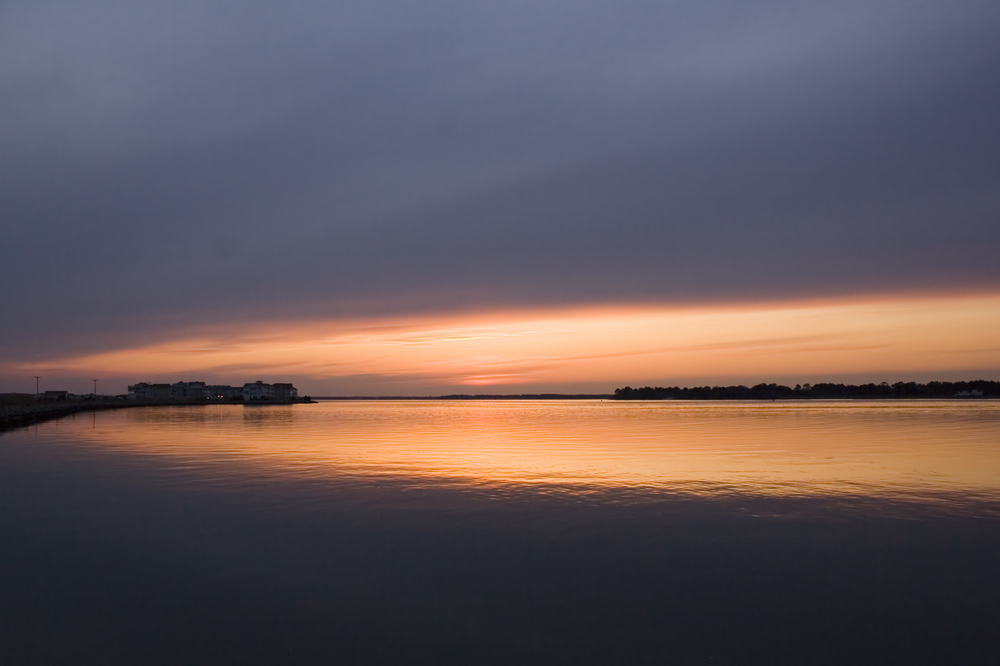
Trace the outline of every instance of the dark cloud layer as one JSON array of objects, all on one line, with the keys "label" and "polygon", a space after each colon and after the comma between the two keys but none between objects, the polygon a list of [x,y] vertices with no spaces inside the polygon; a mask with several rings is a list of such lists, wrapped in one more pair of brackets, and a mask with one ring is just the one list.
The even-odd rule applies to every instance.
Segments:
[{"label": "dark cloud layer", "polygon": [[333,316],[429,309],[619,301],[734,300],[934,288],[1000,287],[1000,39],[1000,5],[994,2],[518,2],[366,2],[6,3],[0,7],[0,183],[4,298],[0,343],[8,360],[155,337],[175,326],[293,316]]}]

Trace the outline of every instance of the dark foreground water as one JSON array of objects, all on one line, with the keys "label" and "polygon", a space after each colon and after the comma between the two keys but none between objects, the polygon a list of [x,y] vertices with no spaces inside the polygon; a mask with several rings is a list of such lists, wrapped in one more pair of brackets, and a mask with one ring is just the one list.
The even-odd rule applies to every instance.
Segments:
[{"label": "dark foreground water", "polygon": [[1000,403],[831,403],[809,404],[585,403],[336,403],[256,408],[229,406],[137,409],[85,415],[0,434],[0,664],[428,663],[705,664],[996,664],[1000,651]]}]

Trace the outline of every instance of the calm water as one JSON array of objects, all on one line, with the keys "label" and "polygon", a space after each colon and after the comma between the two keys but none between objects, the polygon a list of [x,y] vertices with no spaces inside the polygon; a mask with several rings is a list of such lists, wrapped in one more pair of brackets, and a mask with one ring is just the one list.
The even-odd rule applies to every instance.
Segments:
[{"label": "calm water", "polygon": [[265,407],[221,406],[134,409],[81,415],[0,435],[0,663],[761,663],[997,663],[1000,633],[1000,402],[652,403],[504,402],[345,402]]}]

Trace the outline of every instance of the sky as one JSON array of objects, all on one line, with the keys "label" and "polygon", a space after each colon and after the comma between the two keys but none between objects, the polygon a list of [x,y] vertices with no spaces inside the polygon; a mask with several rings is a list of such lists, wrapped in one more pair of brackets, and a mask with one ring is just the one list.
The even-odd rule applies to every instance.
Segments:
[{"label": "sky", "polygon": [[617,386],[1000,378],[1000,39],[1000,5],[995,2],[574,1],[152,2],[37,2],[0,3],[0,277],[0,391],[33,391],[37,374],[46,388],[119,392],[134,381],[289,381],[315,395],[433,395],[449,393],[608,392]]}]

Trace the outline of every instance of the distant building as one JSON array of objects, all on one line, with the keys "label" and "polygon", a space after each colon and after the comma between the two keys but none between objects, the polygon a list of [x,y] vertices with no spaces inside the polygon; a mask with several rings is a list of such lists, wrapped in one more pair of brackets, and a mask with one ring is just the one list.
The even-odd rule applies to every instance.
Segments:
[{"label": "distant building", "polygon": [[243,399],[243,388],[225,385],[209,385],[204,387],[203,391],[203,395],[206,400],[213,401],[230,401]]},{"label": "distant building", "polygon": [[285,383],[267,384],[259,380],[252,383],[246,383],[243,388],[243,398],[246,402],[269,401],[287,401],[297,399],[298,395],[297,389],[291,383]]},{"label": "distant building", "polygon": [[274,397],[277,400],[292,400],[297,399],[298,395],[297,389],[290,383],[276,383],[272,385],[273,389]]},{"label": "distant building", "polygon": [[[173,384],[157,384],[143,382],[128,386],[128,399],[133,400],[168,401],[173,400],[188,402],[197,401],[237,401],[242,400],[248,402],[269,401],[286,402],[298,399],[298,391],[291,383],[267,384],[261,381],[246,384],[241,387],[222,385],[206,385],[205,382],[195,381],[193,382],[177,382]],[[45,398],[46,399],[66,399],[64,398]]]},{"label": "distant building", "polygon": [[51,401],[63,401],[67,400],[69,396],[68,391],[52,390],[48,390],[38,396],[38,400]]},{"label": "distant building", "polygon": [[169,384],[154,384],[142,382],[135,385],[128,385],[128,396],[130,400],[169,400],[172,396],[172,386]]},{"label": "distant building", "polygon": [[180,400],[202,400],[204,397],[204,390],[206,386],[204,382],[194,381],[196,382],[180,382],[174,383],[171,387],[171,397]]},{"label": "distant building", "polygon": [[244,401],[257,401],[274,400],[274,389],[273,385],[264,383],[259,380],[252,383],[246,383],[243,388],[243,395]]}]

